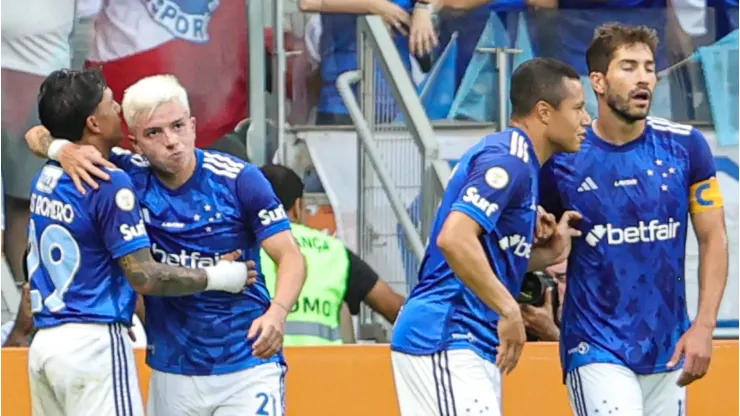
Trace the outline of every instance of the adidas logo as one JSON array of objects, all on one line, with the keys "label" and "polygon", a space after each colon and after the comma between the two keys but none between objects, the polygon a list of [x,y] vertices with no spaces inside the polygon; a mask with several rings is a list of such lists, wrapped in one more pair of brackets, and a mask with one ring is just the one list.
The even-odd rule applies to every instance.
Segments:
[{"label": "adidas logo", "polygon": [[599,188],[596,184],[592,179],[591,177],[586,177],[577,190],[578,192],[582,192],[591,191],[599,189]]}]

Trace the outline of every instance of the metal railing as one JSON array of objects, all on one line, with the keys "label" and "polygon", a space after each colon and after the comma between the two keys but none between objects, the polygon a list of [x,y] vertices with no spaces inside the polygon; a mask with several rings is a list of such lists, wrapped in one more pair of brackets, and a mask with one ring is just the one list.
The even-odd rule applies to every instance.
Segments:
[{"label": "metal railing", "polygon": [[[382,267],[388,264],[399,263],[398,257],[403,256],[397,240],[403,239],[416,261],[420,261],[424,253],[424,243],[428,238],[435,211],[451,171],[448,163],[439,157],[439,147],[430,122],[426,115],[416,90],[392,38],[381,19],[376,16],[363,16],[358,19],[358,58],[360,70],[344,73],[337,79],[337,86],[358,133],[358,249],[360,256],[381,270],[386,280],[400,292],[407,292],[411,285],[402,269]],[[416,224],[410,213],[410,198],[417,192],[420,224]],[[359,323],[366,325],[374,323],[373,314],[367,309],[362,310]],[[359,104],[353,88],[356,83],[360,84]],[[395,229],[395,224],[400,224],[400,232]],[[391,210],[378,208],[390,206]]]}]

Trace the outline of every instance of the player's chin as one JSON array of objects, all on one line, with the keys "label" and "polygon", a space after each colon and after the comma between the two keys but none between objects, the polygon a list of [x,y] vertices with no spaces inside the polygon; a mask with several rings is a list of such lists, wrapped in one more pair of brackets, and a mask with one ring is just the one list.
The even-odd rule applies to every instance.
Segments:
[{"label": "player's chin", "polygon": [[630,113],[630,118],[635,121],[639,121],[643,120],[647,118],[649,114],[650,106],[648,105],[646,106],[635,106]]},{"label": "player's chin", "polygon": [[570,153],[575,153],[579,151],[581,147],[582,143],[584,139],[582,136],[577,136],[577,137],[567,143],[564,147],[563,152]]}]

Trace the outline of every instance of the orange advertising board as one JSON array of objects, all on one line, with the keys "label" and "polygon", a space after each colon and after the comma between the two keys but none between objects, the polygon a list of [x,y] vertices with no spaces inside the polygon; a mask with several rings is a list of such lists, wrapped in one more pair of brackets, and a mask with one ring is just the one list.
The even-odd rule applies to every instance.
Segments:
[{"label": "orange advertising board", "polygon": [[[290,368],[287,375],[287,415],[356,416],[397,416],[398,412],[391,369],[388,345],[349,345],[325,347],[292,347],[285,349]],[[517,368],[512,375],[504,378],[503,391],[503,414],[507,416],[532,415],[571,416],[566,390],[561,381],[557,343],[529,343]],[[715,416],[738,415],[738,341],[716,341],[710,372],[705,378],[692,384],[688,390],[688,416],[717,415]],[[1,411],[2,415],[21,416],[30,415],[30,400],[26,365],[27,349],[6,348],[2,350],[2,390]],[[150,370],[144,363],[145,350],[136,351],[142,394],[146,400]]]}]

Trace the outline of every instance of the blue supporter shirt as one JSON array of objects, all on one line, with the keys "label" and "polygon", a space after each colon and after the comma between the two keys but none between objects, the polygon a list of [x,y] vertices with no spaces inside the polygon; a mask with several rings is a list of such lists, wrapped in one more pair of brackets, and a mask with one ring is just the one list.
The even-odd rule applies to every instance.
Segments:
[{"label": "blue supporter shirt", "polygon": [[[140,198],[145,223],[152,242],[153,257],[160,262],[184,267],[197,268],[214,265],[222,256],[238,249],[243,250],[242,259],[255,261],[259,270],[260,257],[259,252],[262,241],[282,231],[290,230],[290,224],[285,211],[267,181],[257,167],[234,157],[217,152],[196,149],[197,167],[191,178],[179,188],[172,190],[162,184],[143,157],[119,150],[110,160],[129,173]],[[266,360],[252,356],[252,341],[246,338],[252,322],[266,312],[271,302],[261,273],[257,281],[241,294],[213,291],[179,297],[145,296],[146,317],[145,326],[148,341],[147,364],[155,370],[182,375],[205,375],[230,373],[270,362],[284,362],[282,352]]]},{"label": "blue supporter shirt", "polygon": [[656,57],[656,66],[659,71],[669,66],[665,45],[667,13],[674,13],[668,8],[666,0],[606,0],[602,1],[584,0],[561,0],[553,20],[548,22],[546,27],[537,27],[529,26],[534,35],[537,55],[557,58],[575,67],[581,75],[588,75],[585,56],[588,47],[593,38],[595,29],[606,23],[616,22],[632,25],[644,25],[656,30],[660,40]]},{"label": "blue supporter shirt", "polygon": [[558,216],[567,208],[580,212],[584,218],[580,225],[583,237],[574,239],[567,271],[567,286],[562,317],[560,350],[564,372],[592,363],[611,363],[626,366],[639,375],[664,372],[678,340],[690,325],[686,305],[684,266],[688,214],[722,207],[713,157],[705,137],[695,128],[661,119],[648,118],[646,129],[638,139],[619,147],[600,139],[590,127],[579,153],[557,155],[544,166],[541,175],[541,205]]},{"label": "blue supporter shirt", "polygon": [[132,183],[128,176],[121,170],[109,170],[111,181],[101,183],[98,190],[87,189],[87,195],[81,196],[70,178],[56,162],[48,162],[36,175],[32,183],[30,202],[30,218],[28,227],[29,253],[26,261],[30,282],[30,299],[36,328],[46,328],[68,323],[117,323],[130,326],[136,302],[136,294],[118,263],[118,259],[150,245]]},{"label": "blue supporter shirt", "polygon": [[419,281],[410,294],[395,324],[391,344],[392,350],[414,355],[426,355],[449,349],[470,349],[487,360],[494,361],[498,344],[497,327],[498,315],[486,305],[455,274],[436,245],[436,239],[450,211],[459,211],[475,220],[485,230],[480,240],[496,275],[514,296],[518,295],[530,256],[536,219],[539,164],[530,141],[523,131],[512,128],[484,138],[464,154],[452,174],[434,221],[429,243],[419,271]]},{"label": "blue supporter shirt", "polygon": [[[326,13],[321,15],[321,21],[322,29],[320,39],[320,54],[321,58],[320,69],[322,81],[318,107],[318,112],[334,114],[349,114],[336,86],[336,80],[342,73],[358,69],[357,44],[357,21],[359,14]],[[393,107],[395,102],[387,79],[380,69],[378,51],[374,52],[378,65],[376,78],[378,83],[375,87],[377,104],[378,108]],[[394,31],[392,35],[396,47],[406,68],[410,71],[409,38]],[[396,0],[392,2],[409,11],[411,7],[411,0]],[[355,94],[359,96],[356,89]]]}]

